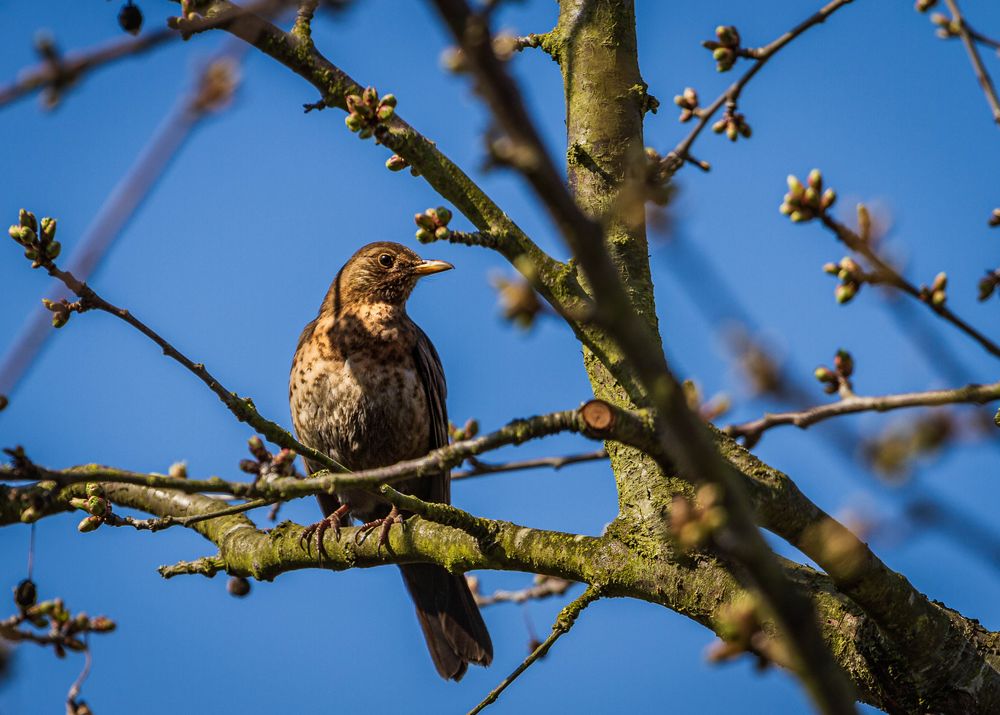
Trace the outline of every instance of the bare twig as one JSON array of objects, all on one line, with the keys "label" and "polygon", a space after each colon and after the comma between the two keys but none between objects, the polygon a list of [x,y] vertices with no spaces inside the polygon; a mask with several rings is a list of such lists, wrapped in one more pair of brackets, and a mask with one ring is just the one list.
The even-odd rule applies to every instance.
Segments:
[{"label": "bare twig", "polygon": [[112,514],[109,518],[105,519],[105,523],[111,526],[126,526],[141,530],[158,531],[175,526],[182,526],[187,527],[199,522],[245,512],[264,506],[272,505],[277,501],[273,498],[261,498],[224,508],[214,512],[178,517],[169,515],[157,518],[143,519],[137,519],[133,517],[123,517]]},{"label": "bare twig", "polygon": [[836,416],[868,411],[882,412],[911,407],[923,407],[962,403],[974,403],[981,404],[1000,399],[1000,382],[987,385],[970,385],[955,389],[939,390],[878,396],[860,396],[852,394],[836,402],[799,411],[779,413],[768,413],[756,420],[726,427],[725,431],[732,436],[745,438],[747,447],[751,447],[758,442],[763,432],[776,426],[790,424],[804,429],[816,423]]},{"label": "bare twig", "polygon": [[546,640],[539,644],[525,660],[475,707],[467,715],[475,715],[496,701],[502,692],[509,686],[529,667],[539,659],[545,656],[556,640],[569,631],[582,611],[600,597],[600,590],[592,584],[581,596],[563,608],[552,627],[552,631]]},{"label": "bare twig", "polygon": [[734,107],[744,88],[750,81],[775,54],[797,37],[812,27],[822,23],[832,14],[853,0],[833,0],[814,14],[765,46],[748,51],[748,55],[754,59],[753,65],[736,81],[732,84],[707,107],[700,109],[697,122],[686,137],[679,142],[676,147],[664,156],[663,163],[668,177],[674,175],[687,161],[706,171],[710,169],[708,163],[692,157],[690,151],[693,144],[718,110],[725,106]]},{"label": "bare twig", "polygon": [[993,116],[994,122],[1000,124],[1000,102],[991,77],[985,68],[976,45],[977,40],[991,44],[988,39],[978,33],[974,35],[970,30],[958,6],[957,0],[945,0],[951,13],[954,23],[957,27],[958,34],[968,54],[976,77],[985,95]]},{"label": "bare twig", "polygon": [[606,460],[608,456],[606,450],[602,449],[591,452],[571,455],[539,458],[493,464],[470,458],[467,461],[471,468],[466,470],[452,473],[451,480],[466,479],[479,476],[506,472],[545,468],[551,468],[557,470],[570,465],[593,461]]}]

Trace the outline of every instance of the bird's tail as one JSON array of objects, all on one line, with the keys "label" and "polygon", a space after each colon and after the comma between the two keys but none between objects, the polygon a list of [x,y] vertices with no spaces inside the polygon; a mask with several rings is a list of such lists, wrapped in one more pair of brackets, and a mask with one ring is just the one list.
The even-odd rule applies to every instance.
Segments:
[{"label": "bird's tail", "polygon": [[493,649],[490,636],[464,576],[453,574],[439,566],[427,564],[409,564],[400,566],[403,578],[414,604],[428,648],[438,672],[445,679],[461,680],[470,662],[487,667],[492,661]]}]

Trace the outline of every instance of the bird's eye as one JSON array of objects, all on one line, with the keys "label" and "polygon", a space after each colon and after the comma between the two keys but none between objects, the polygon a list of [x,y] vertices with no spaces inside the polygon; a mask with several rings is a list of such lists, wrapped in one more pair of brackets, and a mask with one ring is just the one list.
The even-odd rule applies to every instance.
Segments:
[{"label": "bird's eye", "polygon": [[394,260],[390,254],[384,253],[378,257],[378,261],[381,266],[385,268],[390,268],[393,266]]}]

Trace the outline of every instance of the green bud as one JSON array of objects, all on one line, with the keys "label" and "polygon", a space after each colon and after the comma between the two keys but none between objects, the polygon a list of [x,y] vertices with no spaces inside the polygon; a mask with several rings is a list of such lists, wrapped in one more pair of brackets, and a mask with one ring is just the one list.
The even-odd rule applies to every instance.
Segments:
[{"label": "green bud", "polygon": [[727,138],[731,141],[736,141],[738,136],[738,132],[736,124],[732,122],[728,122],[726,128],[726,134]]},{"label": "green bud", "polygon": [[377,118],[381,121],[386,121],[393,116],[395,111],[393,106],[385,105],[383,104],[378,107],[376,114]]},{"label": "green bud", "polygon": [[835,291],[835,297],[838,304],[845,304],[854,298],[857,292],[857,287],[852,283],[838,285]]},{"label": "green bud", "polygon": [[345,104],[349,112],[356,112],[358,107],[362,105],[362,99],[360,95],[354,94],[345,96]]},{"label": "green bud", "polygon": [[792,198],[798,198],[802,196],[804,192],[804,187],[795,175],[788,175],[787,180],[787,184],[789,189],[789,193]]},{"label": "green bud", "polygon": [[106,516],[108,509],[108,503],[106,499],[94,495],[87,500],[86,511],[93,515],[101,517]]},{"label": "green bud", "polygon": [[386,168],[392,171],[397,172],[403,170],[408,166],[408,162],[401,156],[394,154],[386,161]]},{"label": "green bud", "polygon": [[451,231],[445,226],[441,226],[435,230],[434,235],[437,239],[445,239],[450,235]]},{"label": "green bud", "polygon": [[825,273],[833,275],[837,275],[840,271],[840,267],[836,263],[829,262],[824,264],[822,269]]},{"label": "green bud", "polygon": [[60,328],[66,325],[68,321],[69,317],[69,312],[54,312],[52,318],[52,326],[55,328]]},{"label": "green bud", "polygon": [[432,240],[434,236],[433,231],[423,228],[421,228],[416,231],[416,237],[418,241],[422,243],[426,243]]},{"label": "green bud", "polygon": [[822,187],[822,175],[820,170],[814,168],[810,172],[807,178],[809,186],[812,187],[818,191],[820,191]]},{"label": "green bud", "polygon": [[716,133],[722,133],[726,128],[729,122],[725,119],[721,119],[712,124],[712,131]]},{"label": "green bud", "polygon": [[54,260],[60,255],[61,251],[61,242],[54,241],[46,247],[45,252],[46,257],[50,260]]},{"label": "green bud", "polygon": [[836,380],[836,375],[825,366],[819,366],[814,371],[814,377],[821,382],[828,382]]},{"label": "green bud", "polygon": [[427,213],[417,213],[414,218],[417,225],[422,228],[432,231],[436,228],[437,224],[432,216]]},{"label": "green bud", "polygon": [[802,197],[803,202],[809,205],[814,205],[818,204],[819,195],[818,195],[816,190],[812,186],[808,186],[810,187],[806,188]]},{"label": "green bud", "polygon": [[345,117],[345,125],[353,132],[357,132],[364,126],[364,120],[359,114],[352,112]]},{"label": "green bud", "polygon": [[397,106],[397,99],[394,94],[389,93],[383,96],[380,102],[380,106],[388,106],[393,108]]},{"label": "green bud", "polygon": [[34,214],[22,208],[19,212],[19,224],[20,226],[29,228],[36,232],[38,227],[36,218]]},{"label": "green bud", "polygon": [[718,26],[715,31],[716,36],[722,44],[735,46],[739,44],[740,38],[738,31],[734,26]]},{"label": "green bud", "polygon": [[836,202],[836,192],[831,188],[827,188],[822,195],[820,205],[823,210],[829,209]]},{"label": "green bud", "polygon": [[931,287],[931,291],[944,290],[947,286],[947,276],[945,272],[940,272],[936,275]]},{"label": "green bud", "polygon": [[374,87],[368,87],[363,92],[362,99],[365,105],[374,109],[378,103],[378,93]]},{"label": "green bud", "polygon": [[90,630],[97,632],[113,632],[116,628],[116,623],[105,616],[98,616],[90,620],[89,626]]},{"label": "green bud", "polygon": [[55,235],[57,222],[55,218],[46,217],[41,220],[41,231],[43,239],[47,241],[53,240]]},{"label": "green bud", "polygon": [[442,225],[447,225],[450,221],[452,217],[452,212],[448,208],[441,206],[443,207],[437,207],[435,211],[438,219]]},{"label": "green bud", "polygon": [[810,217],[805,211],[799,210],[794,210],[789,216],[792,222],[796,223],[803,222],[809,219]]},{"label": "green bud", "polygon": [[32,523],[38,520],[42,515],[40,510],[34,506],[30,506],[20,513],[20,521],[23,523]]},{"label": "green bud", "polygon": [[931,295],[931,302],[935,307],[939,307],[945,304],[947,297],[945,290],[935,290]]},{"label": "green bud", "polygon": [[91,532],[99,528],[102,522],[100,517],[92,515],[85,518],[78,524],[77,528],[79,532],[84,533]]},{"label": "green bud", "polygon": [[365,126],[358,134],[359,138],[363,140],[369,138],[373,135],[374,131],[371,127]]},{"label": "green bud", "polygon": [[785,202],[779,206],[779,211],[782,215],[789,216],[793,211],[793,207],[789,203]]},{"label": "green bud", "polygon": [[95,482],[91,482],[86,484],[85,491],[88,497],[92,497],[96,496],[103,497],[105,493],[103,486],[99,483]]}]

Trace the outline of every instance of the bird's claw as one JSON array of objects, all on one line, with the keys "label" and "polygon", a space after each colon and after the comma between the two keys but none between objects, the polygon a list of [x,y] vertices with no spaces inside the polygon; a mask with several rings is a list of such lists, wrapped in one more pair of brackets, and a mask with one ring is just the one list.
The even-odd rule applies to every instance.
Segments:
[{"label": "bird's claw", "polygon": [[394,505],[386,517],[374,520],[361,525],[355,534],[354,540],[357,545],[361,545],[373,530],[379,528],[379,536],[377,548],[380,551],[383,546],[388,546],[389,534],[392,525],[396,523],[402,523],[403,519],[397,508]]},{"label": "bird's claw", "polygon": [[339,543],[341,532],[341,521],[349,513],[349,508],[345,503],[323,519],[306,527],[300,537],[299,541],[300,547],[304,547],[309,553],[310,549],[310,542],[314,535],[317,549],[317,553],[320,558],[329,558],[324,545],[324,534],[329,529],[333,527],[336,539]]}]

